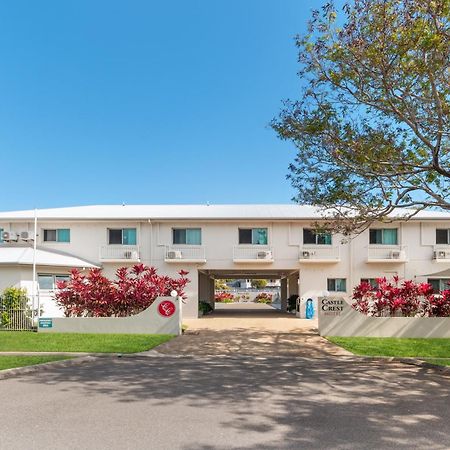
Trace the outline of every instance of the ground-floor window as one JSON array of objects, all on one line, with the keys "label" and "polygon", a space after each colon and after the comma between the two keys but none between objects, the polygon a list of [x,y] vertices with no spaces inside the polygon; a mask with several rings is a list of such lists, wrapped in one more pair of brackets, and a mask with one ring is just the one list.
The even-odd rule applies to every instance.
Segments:
[{"label": "ground-floor window", "polygon": [[427,279],[428,283],[432,286],[434,291],[438,292],[439,291],[445,290],[450,288],[450,279]]},{"label": "ground-floor window", "polygon": [[371,287],[375,289],[378,288],[378,283],[376,278],[361,278],[361,283],[368,283],[372,286]]},{"label": "ground-floor window", "polygon": [[344,278],[334,278],[330,279],[331,278],[327,279],[327,290],[333,292],[346,292],[346,279]]},{"label": "ground-floor window", "polygon": [[38,281],[39,289],[44,290],[53,290],[58,287],[57,286],[57,282],[60,281],[68,281],[70,277],[69,275],[53,274],[38,274]]}]

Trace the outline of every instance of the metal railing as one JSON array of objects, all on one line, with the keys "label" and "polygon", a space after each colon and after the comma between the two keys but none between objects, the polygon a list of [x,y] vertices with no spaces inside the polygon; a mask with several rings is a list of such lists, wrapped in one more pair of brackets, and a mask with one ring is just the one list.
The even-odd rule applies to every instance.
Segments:
[{"label": "metal railing", "polygon": [[339,261],[340,257],[340,249],[338,246],[322,245],[310,245],[308,246],[303,246],[299,248],[299,260],[304,261],[313,261],[317,260],[324,261]]},{"label": "metal railing", "polygon": [[140,257],[139,252],[139,246],[135,245],[108,245],[100,247],[100,260],[122,260],[139,261]]},{"label": "metal railing", "polygon": [[206,261],[206,250],[204,246],[198,245],[180,245],[178,246],[165,246],[165,252],[164,259],[167,261],[172,261],[176,262],[177,260],[182,261],[190,260],[191,261]]},{"label": "metal railing", "polygon": [[396,245],[379,245],[375,246],[368,246],[368,260],[392,260],[393,262],[398,261],[405,261],[407,258],[406,246]]},{"label": "metal railing", "polygon": [[239,245],[233,247],[233,260],[237,261],[241,260],[248,261],[273,261],[274,257],[273,247],[264,245],[255,245],[247,246]]},{"label": "metal railing", "polygon": [[0,331],[29,331],[33,329],[32,311],[28,304],[28,300],[24,300],[16,307],[5,306],[0,298]]}]

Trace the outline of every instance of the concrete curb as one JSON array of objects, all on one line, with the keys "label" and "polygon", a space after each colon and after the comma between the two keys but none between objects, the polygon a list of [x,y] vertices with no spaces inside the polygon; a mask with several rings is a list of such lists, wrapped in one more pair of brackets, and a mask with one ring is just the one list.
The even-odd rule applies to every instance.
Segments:
[{"label": "concrete curb", "polygon": [[78,357],[70,360],[50,361],[50,362],[15,368],[0,370],[0,380],[11,378],[17,376],[34,373],[39,371],[46,370],[56,367],[68,367],[81,364],[95,360],[97,358],[93,356],[89,355],[89,356]]}]

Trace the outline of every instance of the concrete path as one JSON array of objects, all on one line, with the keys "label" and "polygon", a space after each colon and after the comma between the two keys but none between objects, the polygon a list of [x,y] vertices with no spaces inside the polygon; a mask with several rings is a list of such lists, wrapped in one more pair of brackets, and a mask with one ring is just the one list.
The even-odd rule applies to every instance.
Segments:
[{"label": "concrete path", "polygon": [[305,357],[317,357],[329,355],[351,355],[346,351],[330,343],[318,335],[317,324],[316,320],[297,319],[294,315],[282,313],[266,304],[230,304],[220,305],[213,314],[198,319],[184,320],[188,328],[185,334],[158,347],[157,352],[174,355],[195,355],[199,356],[216,355],[288,356]]}]

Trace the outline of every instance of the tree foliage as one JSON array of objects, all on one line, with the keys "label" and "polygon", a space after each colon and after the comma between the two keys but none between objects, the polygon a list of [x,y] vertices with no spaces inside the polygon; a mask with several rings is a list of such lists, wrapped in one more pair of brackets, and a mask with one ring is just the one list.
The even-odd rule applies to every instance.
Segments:
[{"label": "tree foliage", "polygon": [[428,207],[450,209],[450,144],[449,140],[450,86],[450,0],[355,0],[338,11],[332,3],[325,4],[321,10],[313,12],[307,34],[296,38],[301,68],[299,74],[304,84],[301,99],[287,102],[279,117],[271,124],[282,139],[293,141],[297,148],[297,156],[291,165],[288,177],[296,191],[296,201],[317,206],[330,217],[329,227],[345,233],[362,231],[375,220],[386,220],[392,214],[407,218]]},{"label": "tree foliage", "polygon": [[89,317],[107,317],[112,316],[123,317],[139,313],[149,307],[157,297],[170,295],[171,291],[176,290],[179,296],[184,297],[184,289],[189,281],[186,277],[188,273],[184,271],[179,272],[180,278],[173,278],[157,274],[156,269],[142,264],[137,264],[130,269],[126,267],[119,268],[116,273],[116,280],[112,281],[105,277],[100,269],[94,268],[85,275],[76,269],[72,269],[70,280],[58,282],[58,289],[55,294],[56,303],[62,307],[66,316]]}]

